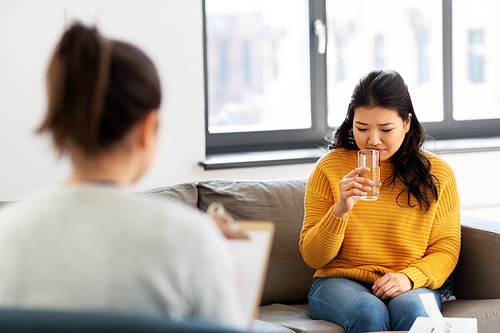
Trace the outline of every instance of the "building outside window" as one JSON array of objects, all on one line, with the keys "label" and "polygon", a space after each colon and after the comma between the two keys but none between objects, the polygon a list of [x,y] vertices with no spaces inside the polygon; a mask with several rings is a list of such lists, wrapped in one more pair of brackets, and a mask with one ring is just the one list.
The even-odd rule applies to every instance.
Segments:
[{"label": "building outside window", "polygon": [[468,47],[469,55],[468,53],[469,71],[469,79],[471,83],[484,83],[484,30],[468,30]]},{"label": "building outside window", "polygon": [[[304,0],[290,1],[285,15],[280,1],[209,1],[205,4],[207,19],[207,60],[209,80],[209,116],[208,129],[210,133],[260,131],[307,128],[311,126],[310,116],[309,53],[308,49],[309,38],[307,29],[302,29],[308,25],[307,4]],[[227,77],[225,84],[210,79],[211,73],[223,71]],[[223,56],[221,54],[221,45],[229,45]]]},{"label": "building outside window", "polygon": [[466,121],[477,119],[487,119],[491,121],[500,118],[500,16],[500,1],[496,0],[492,1],[482,0],[474,2],[473,7],[467,0],[453,0],[453,91],[453,107],[454,111],[453,116],[455,120]]}]

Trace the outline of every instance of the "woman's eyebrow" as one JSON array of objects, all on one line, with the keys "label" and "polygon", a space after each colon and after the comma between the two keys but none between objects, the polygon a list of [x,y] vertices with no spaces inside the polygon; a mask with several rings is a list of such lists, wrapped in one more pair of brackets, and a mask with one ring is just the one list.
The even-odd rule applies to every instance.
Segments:
[{"label": "woman's eyebrow", "polygon": [[360,122],[361,121],[356,121],[355,123],[360,125],[367,126],[368,126],[368,124]]}]

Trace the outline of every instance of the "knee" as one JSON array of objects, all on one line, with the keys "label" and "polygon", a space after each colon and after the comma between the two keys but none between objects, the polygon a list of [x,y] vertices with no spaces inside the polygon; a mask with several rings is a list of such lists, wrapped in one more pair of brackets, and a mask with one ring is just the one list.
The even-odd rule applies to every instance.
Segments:
[{"label": "knee", "polygon": [[327,320],[338,324],[344,327],[347,332],[364,332],[387,331],[390,329],[390,323],[389,312],[385,304],[381,301],[372,297],[362,297],[358,298],[354,297],[348,301],[341,303],[331,303],[313,297],[309,299],[309,309],[312,318]]},{"label": "knee", "polygon": [[426,317],[427,315],[423,306],[419,298],[418,299],[418,293],[413,293],[417,295],[413,295],[412,296],[410,292],[408,295],[403,294],[394,298],[394,299],[389,302],[388,307],[390,314],[391,321],[393,330],[402,331],[406,331],[410,328],[417,317]]},{"label": "knee", "polygon": [[379,301],[380,302],[371,302],[361,303],[356,306],[353,310],[354,311],[353,315],[359,319],[357,320],[361,320],[368,324],[369,327],[373,327],[378,326],[379,323],[384,322],[389,322],[389,312],[387,308],[383,302]]},{"label": "knee", "polygon": [[416,317],[421,316],[426,316],[425,310],[418,296],[419,292],[414,292],[410,291],[400,295],[391,300],[388,304],[388,308],[391,314],[396,313],[401,314],[405,314]]},{"label": "knee", "polygon": [[348,332],[363,332],[386,331],[390,330],[390,323],[389,312],[384,303],[378,300],[367,302],[357,302],[350,310],[348,323],[345,327]]}]

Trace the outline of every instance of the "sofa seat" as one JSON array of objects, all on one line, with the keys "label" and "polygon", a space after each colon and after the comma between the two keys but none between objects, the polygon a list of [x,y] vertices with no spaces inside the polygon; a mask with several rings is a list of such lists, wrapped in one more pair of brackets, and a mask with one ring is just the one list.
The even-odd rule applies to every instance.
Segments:
[{"label": "sofa seat", "polygon": [[252,326],[251,331],[251,333],[259,332],[278,333],[294,333],[294,331],[290,329],[280,325],[272,323],[272,322],[255,319]]},{"label": "sofa seat", "polygon": [[322,320],[314,320],[311,318],[307,304],[294,305],[272,304],[271,305],[261,306],[259,310],[258,320],[273,323],[282,326],[285,330],[278,332],[287,332],[291,331],[299,333],[345,333],[345,330],[337,324]]},{"label": "sofa seat", "polygon": [[[311,318],[307,304],[293,305],[277,304],[260,306],[257,324],[253,327],[252,332],[271,332],[324,333],[345,333],[345,330],[340,326],[336,324],[321,320],[314,320]],[[478,331],[487,333],[500,332],[500,299],[483,299],[481,300],[461,300],[449,301],[442,304],[442,313],[444,317],[478,318]],[[265,326],[271,323],[272,326]]]}]

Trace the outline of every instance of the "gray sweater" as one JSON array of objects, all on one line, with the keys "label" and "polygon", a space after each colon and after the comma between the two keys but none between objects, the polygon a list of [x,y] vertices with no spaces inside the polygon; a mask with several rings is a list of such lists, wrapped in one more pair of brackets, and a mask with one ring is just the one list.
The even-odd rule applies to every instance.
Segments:
[{"label": "gray sweater", "polygon": [[116,187],[102,184],[82,184],[66,186],[41,192],[27,200],[7,205],[0,210],[0,306],[84,310],[104,310],[156,314],[166,314],[178,319],[189,316],[212,320],[235,327],[244,325],[236,289],[235,273],[231,258],[224,246],[221,233],[212,221],[195,210],[182,204],[165,200],[160,201],[133,196]]}]

